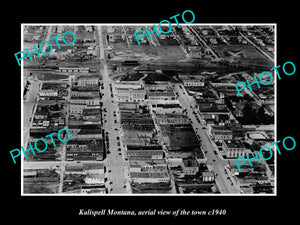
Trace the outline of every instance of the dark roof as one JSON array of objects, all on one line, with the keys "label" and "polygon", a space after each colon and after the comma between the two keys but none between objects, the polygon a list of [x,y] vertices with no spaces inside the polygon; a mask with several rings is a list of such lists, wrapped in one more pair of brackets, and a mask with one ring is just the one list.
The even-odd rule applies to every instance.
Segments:
[{"label": "dark roof", "polygon": [[228,148],[245,148],[245,147],[241,141],[239,140],[231,139],[233,140],[224,140],[224,142]]},{"label": "dark roof", "polygon": [[67,128],[72,129],[79,129],[90,130],[99,129],[102,127],[98,124],[71,124],[67,126],[69,127]]},{"label": "dark roof", "polygon": [[127,145],[127,150],[163,150],[162,147],[163,146],[133,146]]},{"label": "dark roof", "polygon": [[100,115],[100,108],[84,108],[82,114],[84,116],[99,115]]}]

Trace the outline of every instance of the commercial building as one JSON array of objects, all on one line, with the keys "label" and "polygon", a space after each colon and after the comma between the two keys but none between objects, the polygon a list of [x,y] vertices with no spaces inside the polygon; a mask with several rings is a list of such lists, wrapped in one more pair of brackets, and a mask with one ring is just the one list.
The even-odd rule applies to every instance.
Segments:
[{"label": "commercial building", "polygon": [[156,159],[163,159],[164,157],[164,152],[162,148],[162,146],[127,146],[127,152],[126,150],[127,156],[128,158],[133,160],[142,159],[146,156],[147,157],[148,155],[150,159],[151,156],[151,160]]},{"label": "commercial building", "polygon": [[77,78],[77,82],[79,86],[95,86],[99,85],[99,79],[98,75],[90,75],[88,76],[80,76]]},{"label": "commercial building", "polygon": [[205,78],[206,77],[199,75],[178,75],[179,78],[182,82],[185,87],[204,87],[205,83],[204,84]]},{"label": "commercial building", "polygon": [[134,113],[138,111],[139,109],[139,103],[137,102],[119,102],[118,105],[121,113]]},{"label": "commercial building", "polygon": [[44,97],[55,97],[59,95],[59,91],[64,89],[68,87],[67,86],[66,84],[56,83],[52,83],[48,82],[50,83],[42,83],[42,85],[39,91],[39,96]]},{"label": "commercial building", "polygon": [[87,108],[87,105],[84,103],[70,103],[69,106],[70,114],[82,114],[84,108]]},{"label": "commercial building", "polygon": [[153,113],[160,114],[178,114],[183,113],[183,109],[182,109],[180,104],[178,103],[172,103],[170,104],[152,104],[151,107]]},{"label": "commercial building", "polygon": [[239,140],[231,139],[233,140],[223,140],[222,143],[222,148],[227,158],[231,158],[244,157],[247,152],[246,153],[246,149],[243,143]]},{"label": "commercial building", "polygon": [[101,185],[95,184],[97,185],[82,185],[81,188],[81,194],[106,194],[105,185]]},{"label": "commercial building", "polygon": [[159,90],[168,91],[172,90],[171,88],[171,84],[170,82],[160,81],[156,81],[155,84],[145,84],[145,89],[148,91],[155,91]]},{"label": "commercial building", "polygon": [[71,96],[70,101],[69,99],[70,104],[77,104],[94,105],[100,105],[100,99],[99,97],[87,96]]},{"label": "commercial building", "polygon": [[96,121],[100,122],[101,118],[100,108],[84,108],[82,112],[82,116],[84,120],[89,121]]},{"label": "commercial building", "polygon": [[175,95],[173,91],[160,91],[157,90],[153,91],[147,91],[147,97],[148,101],[152,103],[155,102],[163,101],[163,102],[167,101],[171,101],[176,99]]},{"label": "commercial building", "polygon": [[152,138],[155,132],[155,128],[153,124],[139,124],[129,123],[125,123],[121,125],[125,134],[127,133],[125,132],[136,133],[142,137],[147,137]]},{"label": "commercial building", "polygon": [[72,86],[70,94],[71,97],[88,97],[86,96],[93,97],[99,97],[99,87],[97,86]]},{"label": "commercial building", "polygon": [[145,100],[146,92],[146,90],[142,89],[135,89],[129,88],[131,89],[120,88],[116,88],[117,96],[119,102],[141,102]]},{"label": "commercial building", "polygon": [[74,73],[89,73],[89,68],[76,68],[72,67],[68,68],[64,67],[59,67],[59,72]]},{"label": "commercial building", "polygon": [[215,179],[214,172],[212,171],[204,171],[206,172],[202,172],[202,180],[205,182],[213,182]]},{"label": "commercial building", "polygon": [[227,128],[228,127],[222,126],[211,126],[211,131],[212,135],[214,138],[214,140],[229,140],[233,139],[233,135],[232,131]]},{"label": "commercial building", "polygon": [[140,125],[143,124],[153,125],[154,127],[154,123],[152,119],[148,113],[143,113],[137,112],[133,113],[121,111],[120,114],[120,119],[122,124],[135,124],[135,123]]},{"label": "commercial building", "polygon": [[170,182],[170,177],[168,173],[167,172],[163,173],[159,172],[131,172],[130,175],[132,182],[139,183],[166,183]]},{"label": "commercial building", "polygon": [[186,175],[196,175],[199,171],[199,165],[196,159],[194,158],[184,158],[182,159],[183,163],[183,170]]},{"label": "commercial building", "polygon": [[167,170],[167,164],[165,159],[153,159],[149,160],[129,160],[130,173],[131,172],[142,172],[157,171],[166,172]]},{"label": "commercial building", "polygon": [[89,139],[100,138],[102,134],[101,126],[98,124],[83,124],[77,125],[73,124],[69,124],[68,129],[70,131],[71,135],[71,139]]},{"label": "commercial building", "polygon": [[86,184],[92,184],[103,185],[105,184],[104,177],[105,179],[105,174],[88,174],[84,180]]},{"label": "commercial building", "polygon": [[114,84],[114,88],[117,89],[143,89],[143,86],[142,82],[126,81],[122,81],[120,82],[115,82]]},{"label": "commercial building", "polygon": [[80,160],[84,161],[85,160],[102,160],[104,159],[104,155],[103,140],[101,139],[74,139],[76,140],[71,139],[67,144],[66,159],[67,161]]},{"label": "commercial building", "polygon": [[66,165],[65,170],[65,174],[104,174],[104,165],[101,163],[73,163],[75,164]]},{"label": "commercial building", "polygon": [[58,96],[58,90],[46,89],[48,90],[40,90],[39,92],[39,96],[43,97],[56,96],[54,97]]},{"label": "commercial building", "polygon": [[184,114],[157,114],[156,113],[155,118],[156,123],[161,125],[168,124],[189,124],[190,122],[188,117]]}]

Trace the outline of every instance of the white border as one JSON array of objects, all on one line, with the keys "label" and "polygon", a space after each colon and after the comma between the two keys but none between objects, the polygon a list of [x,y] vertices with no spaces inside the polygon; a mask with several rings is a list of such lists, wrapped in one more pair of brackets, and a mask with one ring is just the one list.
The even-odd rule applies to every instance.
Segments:
[{"label": "white border", "polygon": [[[226,196],[271,196],[269,197],[277,196],[277,152],[275,151],[274,165],[275,163],[274,173],[275,171],[274,180],[274,193],[270,194],[156,194],[94,194],[57,194],[31,194],[23,193],[23,157],[21,157],[21,196],[86,196],[84,197],[91,196],[105,197],[114,196],[128,196],[132,197],[139,196],[182,196],[186,197],[199,196],[207,196],[211,197]],[[35,26],[78,26],[82,25],[105,26],[150,26],[154,24],[150,23],[110,23],[106,24],[98,23],[21,23],[21,49],[24,49],[23,42],[23,34],[24,26],[28,25]],[[196,23],[194,24],[188,24],[190,26],[196,25],[197,26],[208,26],[212,25],[221,26],[259,26],[274,26],[275,30],[274,43],[274,67],[277,66],[277,23]],[[23,62],[21,65],[21,142],[23,146],[23,82]],[[274,86],[275,92],[275,103],[274,132],[274,138],[277,142],[277,76],[273,76],[275,77],[275,82]],[[176,25],[176,23],[171,23],[172,25]],[[185,26],[186,24],[179,24]]]}]

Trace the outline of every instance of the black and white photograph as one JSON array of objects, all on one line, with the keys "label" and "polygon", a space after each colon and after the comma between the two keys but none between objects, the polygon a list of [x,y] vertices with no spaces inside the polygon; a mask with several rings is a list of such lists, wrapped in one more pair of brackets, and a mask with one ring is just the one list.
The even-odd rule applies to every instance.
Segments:
[{"label": "black and white photograph", "polygon": [[[50,25],[26,24],[22,26],[23,38],[23,51],[18,55],[28,55],[21,62],[23,69],[23,147],[26,151],[23,163],[23,194],[152,194],[200,194],[247,194],[276,194],[276,164],[270,147],[258,152],[263,146],[270,146],[275,140],[275,90],[276,74],[269,70],[275,66],[276,24],[190,24],[171,24],[157,28],[154,24],[136,25],[117,24],[107,25]],[[287,70],[293,70],[292,65],[286,65]],[[242,86],[236,85],[239,81],[245,81]],[[144,37],[135,36],[139,31]],[[59,141],[64,138],[69,141]],[[34,51],[39,48],[40,53]]]}]

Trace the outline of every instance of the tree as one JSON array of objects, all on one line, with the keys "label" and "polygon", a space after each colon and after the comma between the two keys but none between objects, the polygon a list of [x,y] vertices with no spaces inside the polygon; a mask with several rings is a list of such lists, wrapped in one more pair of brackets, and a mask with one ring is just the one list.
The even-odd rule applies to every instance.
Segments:
[{"label": "tree", "polygon": [[262,106],[258,109],[257,116],[257,122],[261,124],[265,121],[266,117],[264,106]]},{"label": "tree", "polygon": [[255,113],[254,113],[250,104],[248,103],[250,102],[247,102],[244,107],[243,110],[243,116],[246,120],[243,121],[247,123],[245,124],[251,124],[255,123],[256,117]]}]

